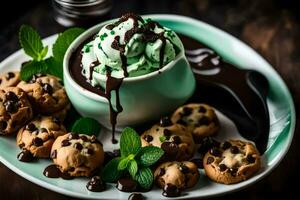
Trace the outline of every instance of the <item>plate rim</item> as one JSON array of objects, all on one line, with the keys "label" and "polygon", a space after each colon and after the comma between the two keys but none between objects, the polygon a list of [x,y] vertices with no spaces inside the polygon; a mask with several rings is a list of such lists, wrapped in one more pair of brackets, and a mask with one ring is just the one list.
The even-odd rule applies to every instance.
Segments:
[{"label": "plate rim", "polygon": [[[280,84],[285,92],[285,96],[287,97],[290,110],[290,121],[287,141],[284,150],[279,153],[281,154],[274,158],[275,162],[265,171],[260,174],[245,181],[231,186],[234,186],[229,190],[216,192],[216,193],[203,196],[193,196],[189,197],[187,196],[183,196],[176,199],[184,199],[203,198],[222,195],[240,190],[260,180],[264,177],[272,172],[281,162],[290,148],[294,134],[295,130],[296,120],[296,113],[294,104],[293,99],[289,90],[287,86],[281,77],[269,63],[259,54],[252,48],[239,39],[220,29],[205,22],[189,17],[180,15],[166,14],[152,14],[150,15],[143,15],[143,17],[149,17],[155,19],[168,20],[175,21],[185,21],[189,22],[193,24],[204,26],[212,31],[217,32],[233,40],[256,56],[260,61],[265,63],[272,72],[276,79],[280,81],[279,85]],[[6,166],[14,172],[27,180],[47,189],[66,195],[74,197],[88,199],[93,199],[97,197],[92,196],[80,195],[59,187],[50,183],[45,182],[26,173],[16,167],[5,159],[0,155],[0,161]],[[24,57],[24,51],[23,52],[22,48],[9,56],[0,63],[0,69],[3,70],[3,67],[16,58],[21,56]],[[42,40],[46,43],[53,42],[58,34],[54,34]],[[98,26],[96,25],[90,28]]]}]

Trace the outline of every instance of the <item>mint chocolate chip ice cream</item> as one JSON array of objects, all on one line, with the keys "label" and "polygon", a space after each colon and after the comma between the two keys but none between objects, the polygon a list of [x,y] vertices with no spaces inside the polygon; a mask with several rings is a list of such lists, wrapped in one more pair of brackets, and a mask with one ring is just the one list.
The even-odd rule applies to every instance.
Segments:
[{"label": "mint chocolate chip ice cream", "polygon": [[130,13],[124,15],[117,21],[103,27],[90,43],[85,44],[82,50],[82,58],[81,63],[83,68],[82,72],[83,74],[91,85],[95,86],[100,84],[99,77],[110,73],[110,76],[117,78],[132,77],[147,74],[161,68],[175,59],[179,52],[183,50],[183,46],[179,38],[174,31],[162,26],[158,23],[149,19],[144,19],[137,15]]}]

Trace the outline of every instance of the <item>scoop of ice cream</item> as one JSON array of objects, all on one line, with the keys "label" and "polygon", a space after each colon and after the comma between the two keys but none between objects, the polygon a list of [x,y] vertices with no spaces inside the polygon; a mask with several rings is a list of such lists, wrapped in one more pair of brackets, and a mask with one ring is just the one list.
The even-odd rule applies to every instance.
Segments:
[{"label": "scoop of ice cream", "polygon": [[109,69],[109,71],[113,77],[118,78],[130,77],[143,75],[157,70],[175,59],[178,54],[184,48],[179,38],[176,33],[169,29],[160,25],[160,24],[149,19],[144,20],[140,16],[133,14],[124,14],[118,21],[108,24],[102,28],[92,41],[84,45],[82,52],[82,60],[83,74],[92,85],[100,84],[97,79],[100,75],[105,75]]}]

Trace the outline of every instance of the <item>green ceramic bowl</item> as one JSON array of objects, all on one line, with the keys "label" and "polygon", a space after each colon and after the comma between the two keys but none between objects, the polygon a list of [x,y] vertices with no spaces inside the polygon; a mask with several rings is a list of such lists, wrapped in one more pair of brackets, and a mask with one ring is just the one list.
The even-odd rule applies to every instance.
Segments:
[{"label": "green ceramic bowl", "polygon": [[[119,91],[120,95],[120,100],[123,110],[119,115],[117,119],[117,126],[121,127],[139,124],[143,122],[158,118],[174,110],[181,105],[193,94],[195,87],[195,79],[184,53],[184,51],[181,51],[174,60],[159,70],[142,76],[124,78],[123,82]],[[109,103],[106,99],[81,87],[71,76],[69,70],[69,59],[79,45],[100,31],[100,28],[108,23],[108,20],[87,30],[72,43],[66,53],[64,60],[64,82],[66,90],[70,100],[75,108],[81,115],[97,119],[100,123],[109,128],[110,127],[109,118],[110,120]],[[115,93],[112,93],[112,101],[114,107],[115,105]],[[106,77],[103,75],[103,82],[105,82]],[[81,73],[80,68],[77,73]]]}]

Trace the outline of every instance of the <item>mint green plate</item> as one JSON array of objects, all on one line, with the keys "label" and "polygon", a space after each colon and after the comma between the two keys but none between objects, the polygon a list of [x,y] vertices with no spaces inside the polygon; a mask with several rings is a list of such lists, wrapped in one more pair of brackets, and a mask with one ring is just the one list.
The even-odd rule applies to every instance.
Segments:
[{"label": "mint green plate", "polygon": [[[262,157],[263,162],[261,170],[253,177],[246,181],[232,185],[223,185],[212,182],[207,178],[202,170],[200,170],[201,176],[199,182],[194,188],[184,191],[184,195],[176,199],[198,198],[219,195],[238,190],[254,183],[268,174],[277,166],[284,157],[288,150],[292,140],[296,121],[294,105],[288,89],[280,77],[270,65],[259,55],[252,49],[242,42],[230,35],[208,24],[187,17],[172,15],[150,15],[145,17],[150,17],[175,31],[195,38],[209,46],[215,50],[228,61],[241,68],[250,69],[254,69],[264,74],[267,78],[270,84],[270,91],[267,100],[270,116],[270,129],[267,152]],[[113,185],[108,185],[108,189],[104,192],[98,193],[89,192],[85,187],[87,180],[86,178],[78,178],[73,180],[51,179],[44,177],[42,173],[45,167],[52,162],[49,160],[40,160],[35,163],[23,163],[18,161],[16,157],[20,149],[16,146],[14,138],[4,137],[0,137],[0,161],[16,173],[34,183],[51,190],[67,195],[80,198],[95,199],[127,199],[129,194],[118,191]],[[28,58],[21,49],[3,61],[0,65],[0,73],[19,69],[22,62],[26,61]],[[221,131],[217,138],[221,140],[228,138],[241,138],[234,124],[225,116],[217,112],[222,126]],[[110,135],[107,131],[103,131],[100,135],[100,139],[103,143],[106,150],[117,148],[110,143]],[[154,187],[151,191],[143,194],[149,199],[163,199],[160,189]],[[44,42],[51,47],[57,36],[55,35],[45,39]]]}]

